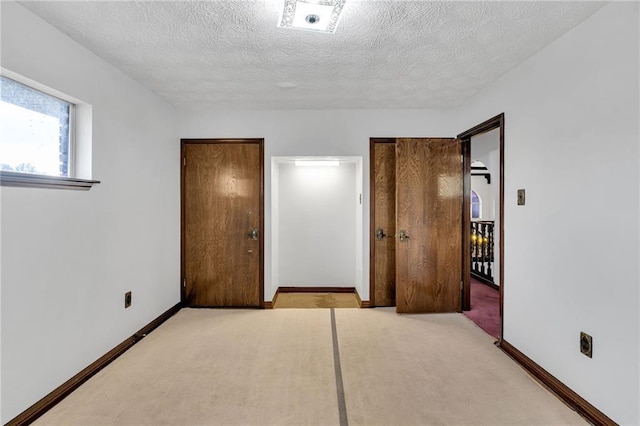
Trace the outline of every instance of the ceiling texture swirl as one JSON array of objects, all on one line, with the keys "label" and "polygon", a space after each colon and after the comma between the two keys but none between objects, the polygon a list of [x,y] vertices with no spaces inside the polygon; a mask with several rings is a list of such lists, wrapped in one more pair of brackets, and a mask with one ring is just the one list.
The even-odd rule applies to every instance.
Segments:
[{"label": "ceiling texture swirl", "polygon": [[21,4],[178,108],[195,110],[212,109],[409,109],[452,108],[462,104],[476,93],[599,10],[604,2],[499,2],[347,0],[335,35],[277,27],[282,0],[211,1],[27,1]]}]

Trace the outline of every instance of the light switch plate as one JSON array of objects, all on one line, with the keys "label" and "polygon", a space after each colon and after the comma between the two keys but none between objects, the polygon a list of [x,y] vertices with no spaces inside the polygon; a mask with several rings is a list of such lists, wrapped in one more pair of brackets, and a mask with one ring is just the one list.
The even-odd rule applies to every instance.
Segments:
[{"label": "light switch plate", "polygon": [[517,204],[520,205],[525,205],[525,189],[518,189],[517,192]]}]

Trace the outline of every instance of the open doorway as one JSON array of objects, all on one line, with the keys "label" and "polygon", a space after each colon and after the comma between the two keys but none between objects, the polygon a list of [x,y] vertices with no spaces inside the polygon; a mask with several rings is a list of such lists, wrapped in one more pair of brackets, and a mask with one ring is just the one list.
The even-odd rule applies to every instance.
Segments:
[{"label": "open doorway", "polygon": [[272,284],[276,291],[273,301],[273,307],[359,307],[358,293],[362,286],[362,157],[335,156],[331,157],[272,157],[272,198],[271,202],[272,232]]},{"label": "open doorway", "polygon": [[463,210],[463,310],[466,316],[491,335],[501,341],[503,326],[503,257],[504,177],[504,114],[500,114],[459,135],[462,142],[464,167],[465,168]]}]

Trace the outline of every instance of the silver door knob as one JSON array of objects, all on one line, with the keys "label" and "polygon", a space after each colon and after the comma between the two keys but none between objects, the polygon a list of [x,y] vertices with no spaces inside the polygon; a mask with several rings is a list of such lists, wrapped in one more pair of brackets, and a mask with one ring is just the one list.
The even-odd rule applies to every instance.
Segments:
[{"label": "silver door knob", "polygon": [[411,238],[409,236],[404,230],[400,230],[398,234],[398,239],[401,241],[405,241]]},{"label": "silver door knob", "polygon": [[387,238],[387,234],[384,234],[384,232],[382,228],[380,228],[376,230],[375,237],[377,241],[383,240],[386,236]]},{"label": "silver door knob", "polygon": [[255,228],[254,228],[248,233],[248,237],[253,240],[257,240],[258,238],[258,230]]}]

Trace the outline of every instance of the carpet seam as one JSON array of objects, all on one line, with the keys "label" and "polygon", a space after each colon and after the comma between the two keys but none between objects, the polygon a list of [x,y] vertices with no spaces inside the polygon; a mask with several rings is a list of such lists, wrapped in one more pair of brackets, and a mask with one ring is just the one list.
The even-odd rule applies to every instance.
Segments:
[{"label": "carpet seam", "polygon": [[343,382],[340,359],[337,332],[337,328],[335,316],[335,308],[330,308],[331,320],[332,337],[333,351],[336,385],[340,426],[348,426],[348,422]]}]

